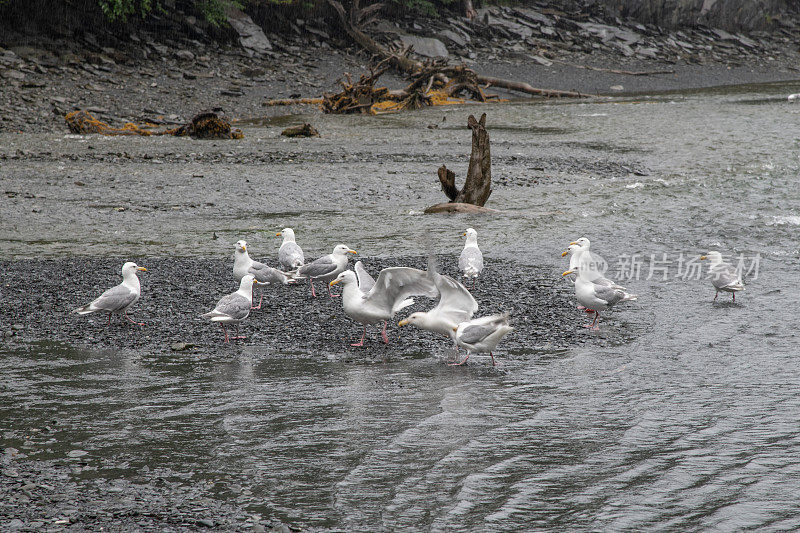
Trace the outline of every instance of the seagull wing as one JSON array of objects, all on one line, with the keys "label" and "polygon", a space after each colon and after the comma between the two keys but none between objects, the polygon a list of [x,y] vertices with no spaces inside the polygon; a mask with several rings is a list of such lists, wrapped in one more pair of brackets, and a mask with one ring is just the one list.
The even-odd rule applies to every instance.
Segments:
[{"label": "seagull wing", "polygon": [[381,271],[373,287],[365,297],[365,304],[373,306],[392,315],[404,307],[411,304],[414,300],[406,300],[411,296],[417,295],[435,298],[438,293],[436,286],[425,271],[406,267],[391,267]]},{"label": "seagull wing", "polygon": [[355,264],[355,272],[357,276],[358,286],[362,293],[365,295],[373,288],[376,282],[364,267],[361,261],[357,261]]}]

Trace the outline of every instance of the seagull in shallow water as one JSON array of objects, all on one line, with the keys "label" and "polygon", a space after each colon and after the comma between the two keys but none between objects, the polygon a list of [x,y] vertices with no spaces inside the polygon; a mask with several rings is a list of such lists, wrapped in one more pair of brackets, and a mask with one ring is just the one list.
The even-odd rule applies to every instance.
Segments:
[{"label": "seagull in shallow water", "polygon": [[599,310],[606,310],[621,302],[635,300],[639,297],[636,295],[627,293],[623,290],[597,284],[591,281],[592,273],[583,266],[577,265],[573,269],[563,272],[562,277],[577,272],[577,277],[575,283],[575,294],[579,303],[585,307],[587,312],[595,312],[594,320],[591,325],[584,326],[595,330],[599,330],[597,323],[599,316]]},{"label": "seagull in shallow water", "polygon": [[368,293],[364,294],[359,288],[356,274],[351,269],[340,273],[335,280],[331,281],[330,285],[343,283],[342,296],[343,311],[352,319],[365,325],[361,342],[351,344],[351,346],[364,346],[367,325],[383,322],[382,336],[384,343],[388,343],[388,337],[386,333],[387,323],[398,311],[414,303],[410,296],[419,295],[435,297],[437,292],[434,284],[424,271],[405,267],[394,267],[384,269],[380,272],[375,284]]},{"label": "seagull in shallow water", "polygon": [[740,273],[730,265],[723,261],[721,253],[717,251],[710,251],[705,255],[700,257],[701,260],[710,260],[709,273],[713,285],[716,290],[714,300],[715,302],[720,291],[731,292],[733,300],[735,303],[735,293],[745,289]]},{"label": "seagull in shallow water", "polygon": [[569,268],[570,270],[579,265],[583,267],[584,275],[591,281],[599,285],[617,289],[625,290],[625,287],[618,285],[613,281],[603,276],[601,271],[606,265],[605,261],[599,256],[590,251],[590,242],[588,238],[582,237],[575,241],[571,242],[567,251],[562,253],[562,257],[571,252]]},{"label": "seagull in shallow water", "polygon": [[200,316],[208,319],[212,322],[219,322],[222,328],[225,336],[225,342],[229,343],[229,337],[224,324],[233,324],[236,329],[236,335],[232,339],[242,339],[247,338],[238,334],[238,323],[248,317],[252,306],[252,292],[253,286],[256,282],[255,278],[252,274],[248,274],[242,277],[239,289],[235,292],[222,297],[218,302],[213,310]]},{"label": "seagull in shallow water", "polygon": [[512,331],[513,327],[508,325],[508,312],[500,315],[492,315],[460,323],[455,330],[455,337],[457,344],[467,350],[467,355],[464,360],[459,363],[455,363],[455,366],[464,365],[472,353],[489,353],[494,367],[496,363],[492,353],[503,336]]},{"label": "seagull in shallow water", "polygon": [[415,312],[399,322],[398,326],[413,325],[422,329],[442,334],[449,337],[455,342],[455,331],[460,323],[470,320],[478,308],[478,304],[464,285],[450,277],[437,273],[435,258],[430,256],[428,262],[428,269],[427,274],[433,283],[439,295],[439,301],[434,308],[426,312]]},{"label": "seagull in shallow water", "polygon": [[304,264],[304,254],[301,248],[295,241],[295,236],[292,228],[285,228],[280,232],[276,233],[276,236],[283,236],[283,241],[279,249],[278,258],[280,265],[287,270],[293,270],[298,268]]},{"label": "seagull in shallow water", "polygon": [[123,314],[127,320],[134,324],[142,326],[145,324],[134,321],[127,314],[127,310],[140,299],[140,282],[137,275],[137,271],[146,271],[146,267],[141,267],[133,262],[125,262],[121,270],[123,280],[122,283],[105,291],[99,297],[88,304],[73,310],[73,312],[83,315],[98,312],[108,312],[108,322],[110,326],[111,314]]},{"label": "seagull in shallow water", "polygon": [[[312,297],[316,297],[313,283],[315,279],[326,282],[333,280],[337,276],[346,269],[349,260],[348,253],[356,254],[358,253],[343,244],[339,244],[334,249],[332,253],[322,257],[308,264],[301,266],[297,271],[297,277],[304,278],[309,278],[311,289]],[[330,285],[328,285],[328,290],[330,297],[339,297],[330,292]]]},{"label": "seagull in shallow water", "polygon": [[477,243],[477,232],[473,228],[469,228],[461,235],[467,239],[459,258],[459,268],[462,272],[464,277],[472,280],[472,288],[474,288],[476,279],[480,274],[484,267],[482,254]]},{"label": "seagull in shallow water", "polygon": [[[235,246],[233,273],[237,281],[240,281],[245,275],[249,274],[253,275],[258,285],[268,285],[296,283],[296,281],[292,279],[285,273],[262,263],[253,260],[249,255],[247,248],[247,242],[243,240],[238,240]],[[259,304],[252,309],[261,309],[263,297],[263,290],[259,290],[260,294]]]}]

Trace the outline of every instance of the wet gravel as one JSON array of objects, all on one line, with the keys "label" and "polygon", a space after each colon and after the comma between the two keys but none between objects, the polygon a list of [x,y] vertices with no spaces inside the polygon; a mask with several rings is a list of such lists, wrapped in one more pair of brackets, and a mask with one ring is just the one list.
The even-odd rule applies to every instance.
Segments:
[{"label": "wet gravel", "polygon": [[[70,312],[120,281],[118,270],[124,259],[97,259],[71,258],[55,260],[22,260],[1,262],[3,295],[0,304],[0,331],[8,344],[47,340],[90,349],[123,349],[161,353],[179,349],[200,354],[235,351],[248,346],[258,346],[275,355],[317,354],[339,360],[382,360],[401,357],[423,357],[444,352],[449,344],[432,333],[389,324],[390,345],[380,342],[377,329],[369,326],[366,348],[351,348],[348,344],[360,338],[360,326],[344,316],[339,299],[330,299],[321,282],[315,285],[322,295],[312,300],[307,281],[294,286],[266,288],[262,309],[252,311],[250,317],[241,324],[241,332],[247,339],[225,347],[221,329],[198,316],[212,308],[219,297],[238,288],[231,274],[232,262],[219,259],[187,258],[130,258],[149,270],[140,274],[143,296],[129,314],[146,325],[139,328],[116,315],[107,327],[107,315],[79,316]],[[485,270],[473,293],[480,304],[478,315],[509,311],[516,330],[505,339],[498,351],[514,357],[529,357],[531,352],[564,348],[588,337],[580,326],[584,319],[576,310],[569,285],[554,270],[488,258]],[[363,258],[364,263],[375,276],[383,268],[402,265],[424,268],[424,257],[409,257],[401,259]],[[435,302],[420,297],[407,313],[430,308]],[[441,256],[444,273],[456,274],[446,265],[456,259]]]}]

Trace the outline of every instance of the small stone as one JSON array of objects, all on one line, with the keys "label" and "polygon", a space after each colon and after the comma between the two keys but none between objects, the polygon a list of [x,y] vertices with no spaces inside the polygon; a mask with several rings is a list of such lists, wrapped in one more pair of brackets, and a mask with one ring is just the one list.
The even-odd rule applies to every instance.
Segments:
[{"label": "small stone", "polygon": [[184,351],[188,349],[192,348],[196,345],[190,343],[182,342],[175,342],[170,347],[172,351]]},{"label": "small stone", "polygon": [[188,50],[180,50],[174,55],[180,59],[190,61],[194,59],[195,57],[193,53]]},{"label": "small stone", "polygon": [[204,527],[210,528],[214,528],[216,524],[213,520],[209,519],[198,519],[197,521],[197,525]]},{"label": "small stone", "polygon": [[11,326],[12,330],[19,331],[24,329],[24,327],[22,324],[16,323]]},{"label": "small stone", "polygon": [[2,77],[9,79],[21,81],[25,79],[25,73],[14,70],[7,70],[2,72]]},{"label": "small stone", "polygon": [[22,528],[24,526],[24,522],[21,520],[16,518],[9,521],[6,525],[7,531],[15,531]]},{"label": "small stone", "polygon": [[621,85],[612,85],[614,86],[610,86],[610,90],[615,91],[623,91],[624,89],[625,88]]},{"label": "small stone", "polygon": [[72,450],[67,453],[67,456],[73,458],[77,458],[82,457],[88,455],[88,452],[84,450],[76,449],[77,450]]}]

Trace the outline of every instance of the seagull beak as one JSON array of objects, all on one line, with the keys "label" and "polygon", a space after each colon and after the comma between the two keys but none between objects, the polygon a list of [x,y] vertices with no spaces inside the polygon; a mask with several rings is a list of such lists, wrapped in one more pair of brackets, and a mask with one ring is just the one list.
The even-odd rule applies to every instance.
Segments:
[{"label": "seagull beak", "polygon": [[458,326],[452,328],[454,332],[457,332],[458,328]]},{"label": "seagull beak", "polygon": [[465,231],[462,235],[462,237],[468,236],[467,235],[467,234]]},{"label": "seagull beak", "polygon": [[358,253],[354,250],[348,250],[347,253],[357,254]]},{"label": "seagull beak", "polygon": [[569,243],[571,245],[578,245],[578,243],[574,241]]},{"label": "seagull beak", "polygon": [[700,260],[706,260],[707,258],[707,256],[703,255],[704,256],[700,256]]},{"label": "seagull beak", "polygon": [[146,271],[148,270],[144,267],[139,266],[138,268],[137,266],[137,270],[142,271]]},{"label": "seagull beak", "polygon": [[407,319],[402,319],[398,324],[398,326],[402,326],[401,327],[408,324],[409,323]]},{"label": "seagull beak", "polygon": [[283,233],[279,232],[275,234],[276,237],[279,236],[283,235],[281,234]]},{"label": "seagull beak", "polygon": [[563,271],[562,276],[564,276],[575,273],[574,272],[574,270],[568,270],[564,272]]},{"label": "seagull beak", "polygon": [[339,283],[341,281],[337,279],[332,281],[329,284],[329,286],[332,286]]},{"label": "seagull beak", "polygon": [[566,251],[562,252],[561,257],[562,257],[566,256],[569,252],[567,249]]}]

